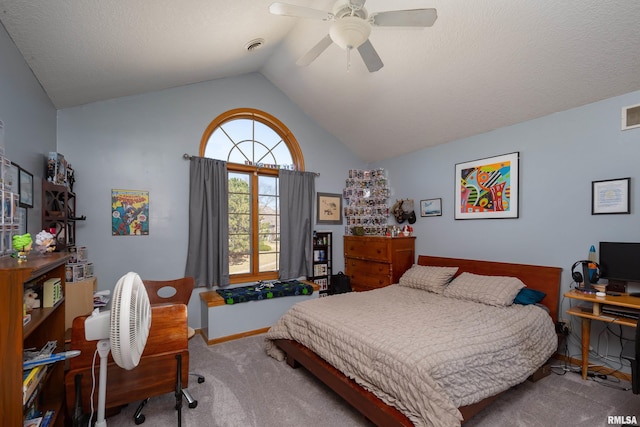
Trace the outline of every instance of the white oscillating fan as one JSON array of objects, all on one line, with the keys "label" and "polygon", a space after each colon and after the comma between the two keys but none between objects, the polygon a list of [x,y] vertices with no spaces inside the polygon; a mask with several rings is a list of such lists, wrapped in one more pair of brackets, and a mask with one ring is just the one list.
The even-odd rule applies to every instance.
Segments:
[{"label": "white oscillating fan", "polygon": [[148,338],[151,321],[151,308],[146,290],[139,275],[133,272],[129,272],[118,280],[113,295],[111,310],[102,312],[95,311],[92,315],[85,320],[85,340],[98,340],[97,349],[100,359],[98,405],[96,427],[106,427],[105,412],[107,373],[107,360],[110,350],[116,364],[126,370],[130,370],[136,367],[139,362]]}]

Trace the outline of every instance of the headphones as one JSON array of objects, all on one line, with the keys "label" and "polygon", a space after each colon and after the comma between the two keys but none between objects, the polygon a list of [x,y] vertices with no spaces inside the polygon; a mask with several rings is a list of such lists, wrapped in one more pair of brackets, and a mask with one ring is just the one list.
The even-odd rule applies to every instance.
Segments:
[{"label": "headphones", "polygon": [[577,266],[587,264],[587,265],[592,264],[596,266],[596,271],[592,273],[591,277],[589,278],[591,283],[597,283],[600,277],[601,271],[600,273],[600,268],[599,264],[593,261],[583,260],[579,260],[574,263],[571,268],[571,273],[573,281],[579,283],[583,282],[583,274],[579,271],[574,271]]}]

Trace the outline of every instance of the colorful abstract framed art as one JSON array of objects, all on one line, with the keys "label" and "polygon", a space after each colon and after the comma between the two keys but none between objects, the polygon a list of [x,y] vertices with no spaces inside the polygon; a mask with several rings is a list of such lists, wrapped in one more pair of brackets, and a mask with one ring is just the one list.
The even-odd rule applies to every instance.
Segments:
[{"label": "colorful abstract framed art", "polygon": [[519,152],[506,154],[462,163],[455,164],[455,219],[485,219],[518,218],[519,178]]}]

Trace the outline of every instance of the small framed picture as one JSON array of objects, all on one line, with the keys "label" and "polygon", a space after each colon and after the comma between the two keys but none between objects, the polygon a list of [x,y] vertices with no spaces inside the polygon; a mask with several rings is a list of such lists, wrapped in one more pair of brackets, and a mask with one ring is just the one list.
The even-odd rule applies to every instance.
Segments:
[{"label": "small framed picture", "polygon": [[440,216],[442,215],[442,202],[441,198],[434,198],[432,199],[426,199],[420,201],[420,209],[421,217]]},{"label": "small framed picture", "polygon": [[338,225],[342,224],[342,194],[317,193],[317,224],[333,224]]},{"label": "small framed picture", "polygon": [[21,207],[33,208],[33,196],[34,192],[33,175],[20,167],[19,172],[19,194],[20,196],[19,201]]},{"label": "small framed picture", "polygon": [[630,177],[625,178],[613,179],[592,182],[592,215],[607,214],[630,214],[630,208],[629,192],[630,188]]}]

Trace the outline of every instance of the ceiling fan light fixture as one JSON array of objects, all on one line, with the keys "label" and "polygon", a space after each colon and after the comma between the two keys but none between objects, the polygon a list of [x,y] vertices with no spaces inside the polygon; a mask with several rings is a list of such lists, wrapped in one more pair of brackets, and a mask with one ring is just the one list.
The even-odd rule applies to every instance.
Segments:
[{"label": "ceiling fan light fixture", "polygon": [[346,50],[357,48],[367,40],[371,32],[371,27],[368,22],[358,17],[351,16],[342,18],[335,21],[331,24],[329,31],[330,36],[334,43]]}]

